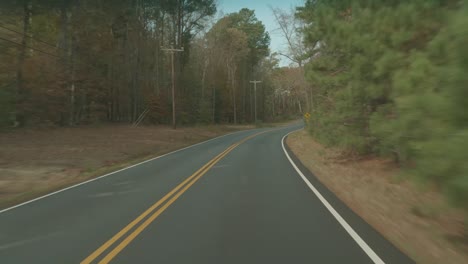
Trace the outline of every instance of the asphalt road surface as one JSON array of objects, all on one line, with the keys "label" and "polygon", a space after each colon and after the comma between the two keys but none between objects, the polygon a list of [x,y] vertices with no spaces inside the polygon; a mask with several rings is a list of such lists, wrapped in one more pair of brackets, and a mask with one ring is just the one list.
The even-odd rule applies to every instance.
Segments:
[{"label": "asphalt road surface", "polygon": [[298,124],[287,127],[258,129],[233,133],[143,163],[16,207],[0,211],[0,263],[204,263],[360,263],[414,263],[356,215],[316,180],[314,176],[303,167],[291,153],[287,156],[282,142],[283,136],[302,127]]}]

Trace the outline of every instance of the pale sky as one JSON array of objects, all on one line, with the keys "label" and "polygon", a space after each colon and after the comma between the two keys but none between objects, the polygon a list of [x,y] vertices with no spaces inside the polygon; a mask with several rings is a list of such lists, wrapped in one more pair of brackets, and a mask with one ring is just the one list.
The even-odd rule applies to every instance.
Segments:
[{"label": "pale sky", "polygon": [[[255,10],[255,15],[265,26],[271,37],[271,42],[270,46],[271,52],[280,51],[286,51],[286,46],[285,41],[279,31],[270,7],[288,10],[295,6],[303,6],[304,0],[218,0],[219,2],[218,8],[219,12],[223,12],[224,14],[236,12],[245,7],[251,9]],[[289,65],[290,61],[281,56],[281,66]]]}]

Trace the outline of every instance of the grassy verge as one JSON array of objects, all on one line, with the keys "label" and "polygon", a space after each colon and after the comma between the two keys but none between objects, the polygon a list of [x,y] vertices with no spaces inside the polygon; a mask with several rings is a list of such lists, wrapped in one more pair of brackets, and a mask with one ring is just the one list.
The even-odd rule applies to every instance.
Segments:
[{"label": "grassy verge", "polygon": [[[0,200],[0,209],[7,208],[33,199],[71,186],[81,183],[86,181],[130,166],[156,157],[166,153],[155,155],[145,155],[141,157],[132,159],[112,165],[105,166],[95,169],[90,169],[81,173],[74,177],[70,179],[57,181],[48,186],[37,188],[20,193]],[[174,150],[168,150],[167,154],[168,153]]]},{"label": "grassy verge", "polygon": [[125,126],[107,126],[87,128],[31,130],[13,131],[0,134],[0,161],[0,208],[6,208],[85,181],[173,151],[191,145],[232,132],[255,128],[249,125],[237,126],[201,126],[180,128],[176,131],[166,127],[151,127],[133,128]]}]

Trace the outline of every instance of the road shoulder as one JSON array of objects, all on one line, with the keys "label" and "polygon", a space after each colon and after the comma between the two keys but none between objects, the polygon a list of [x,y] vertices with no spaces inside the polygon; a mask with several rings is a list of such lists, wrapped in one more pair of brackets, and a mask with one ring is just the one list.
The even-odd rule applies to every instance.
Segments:
[{"label": "road shoulder", "polygon": [[[330,197],[334,197],[346,204],[350,212],[346,220],[353,219],[358,215],[368,223],[376,230],[401,249],[408,255],[419,263],[466,263],[468,259],[464,252],[467,245],[450,243],[447,238],[455,236],[458,232],[456,228],[460,220],[460,214],[456,210],[443,207],[438,208],[437,217],[432,217],[417,215],[415,211],[428,205],[443,204],[442,197],[434,192],[421,192],[409,183],[394,180],[399,172],[398,168],[387,161],[379,159],[345,160],[334,150],[326,148],[313,140],[305,131],[301,130],[290,135],[287,140],[288,150],[294,153],[295,157],[315,183],[331,193]],[[364,241],[366,236],[366,231],[364,231]],[[359,225],[359,220],[355,224]]]},{"label": "road shoulder", "polygon": [[55,128],[39,130],[23,130],[6,133],[0,133],[0,184],[0,208],[7,208],[38,197],[96,178],[180,149],[221,136],[235,132],[253,129],[253,126],[212,126],[184,127],[174,130],[168,127],[162,126],[141,127],[135,128],[129,126],[111,125],[109,126],[69,128]]}]

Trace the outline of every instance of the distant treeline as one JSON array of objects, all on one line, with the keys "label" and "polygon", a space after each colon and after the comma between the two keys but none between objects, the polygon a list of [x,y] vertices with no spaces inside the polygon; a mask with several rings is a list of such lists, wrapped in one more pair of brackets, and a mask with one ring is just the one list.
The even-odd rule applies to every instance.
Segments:
[{"label": "distant treeline", "polygon": [[[147,123],[170,124],[172,117],[172,68],[174,68],[177,122],[183,124],[233,122],[231,123],[254,122],[254,98],[251,80],[263,80],[257,89],[258,119],[268,121],[298,113],[298,102],[301,98],[293,93],[282,93],[282,89],[292,89],[273,82],[273,76],[289,69],[278,69],[278,61],[269,51],[270,38],[263,25],[256,17],[253,10],[244,9],[215,20],[217,9],[215,0],[180,0],[176,1],[160,0],[2,0],[0,4],[0,125],[6,127],[49,125],[71,126],[101,122],[136,122],[140,119]],[[168,48],[185,49],[174,54],[174,67]]]}]

